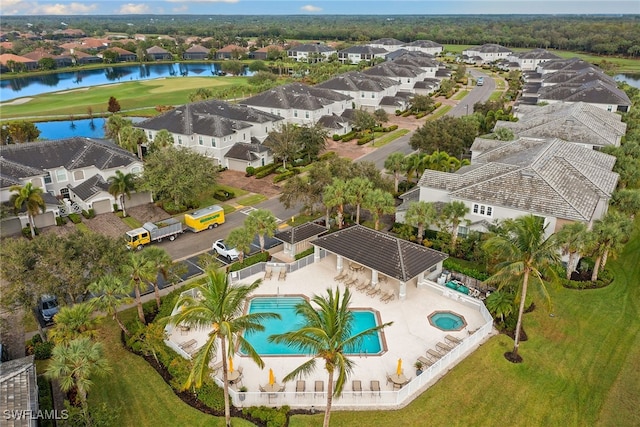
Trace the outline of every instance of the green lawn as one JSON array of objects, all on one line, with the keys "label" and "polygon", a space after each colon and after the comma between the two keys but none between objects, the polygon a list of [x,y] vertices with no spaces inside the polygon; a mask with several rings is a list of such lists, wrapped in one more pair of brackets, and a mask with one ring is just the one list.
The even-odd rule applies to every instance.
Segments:
[{"label": "green lawn", "polygon": [[[116,411],[119,415],[117,426],[158,427],[164,426],[173,427],[177,425],[188,426],[224,426],[224,418],[207,415],[191,407],[178,398],[169,386],[145,360],[125,350],[120,341],[120,330],[115,322],[110,320],[104,322],[100,330],[99,340],[105,345],[108,360],[113,373],[103,378],[96,378],[95,383],[89,394],[90,405],[105,403],[110,410]],[[240,419],[233,419],[233,426],[252,426],[253,424]],[[123,318],[131,318],[135,316],[135,308],[123,313]]]},{"label": "green lawn", "polygon": [[[512,348],[513,340],[503,335],[492,338],[427,391],[404,409],[396,411],[334,412],[331,418],[331,426],[376,425],[412,426],[424,425],[426,419],[430,425],[485,426],[507,425],[524,426],[640,426],[640,413],[637,409],[640,393],[640,324],[638,313],[640,309],[640,220],[638,220],[633,238],[620,258],[610,262],[616,278],[615,282],[605,289],[580,291],[554,288],[551,292],[554,305],[552,318],[543,307],[525,316],[524,327],[530,338],[519,347],[525,363],[516,365],[506,362],[502,354]],[[290,425],[294,427],[319,425],[322,416],[293,416]]]},{"label": "green lawn", "polygon": [[468,95],[469,91],[467,90],[461,90],[457,92],[451,99],[456,100],[461,100]]},{"label": "green lawn", "polygon": [[237,200],[237,203],[244,206],[252,206],[259,203],[264,201],[268,198],[261,194],[254,194],[249,196],[248,196],[241,199]]},{"label": "green lawn", "polygon": [[427,120],[435,120],[443,116],[450,110],[454,107],[450,105],[443,105],[437,109],[434,113],[427,116]]},{"label": "green lawn", "polygon": [[409,129],[398,129],[389,133],[383,134],[381,136],[376,138],[373,142],[372,146],[376,147],[380,147],[385,145],[409,133]]}]

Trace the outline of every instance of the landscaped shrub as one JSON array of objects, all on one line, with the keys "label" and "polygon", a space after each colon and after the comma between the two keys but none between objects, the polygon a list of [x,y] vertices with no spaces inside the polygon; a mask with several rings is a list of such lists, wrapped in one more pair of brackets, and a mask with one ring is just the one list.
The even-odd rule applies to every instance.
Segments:
[{"label": "landscaped shrub", "polygon": [[254,418],[262,421],[268,427],[282,427],[287,425],[287,413],[289,412],[290,408],[286,405],[279,408],[269,408],[264,406],[256,407],[251,407],[243,409],[243,412]]},{"label": "landscaped shrub", "polygon": [[224,189],[219,189],[214,192],[213,197],[218,200],[222,201],[226,201],[230,199],[235,197],[235,195],[232,191],[222,190]]},{"label": "landscaped shrub", "polygon": [[416,120],[417,119],[423,118],[427,113],[425,112],[421,112],[415,115]]},{"label": "landscaped shrub", "polygon": [[357,145],[363,145],[367,143],[372,141],[374,139],[374,135],[372,134],[368,134],[359,139],[358,138]]},{"label": "landscaped shrub", "polygon": [[342,136],[341,141],[343,142],[347,142],[355,138],[358,132],[356,131],[352,131]]},{"label": "landscaped shrub", "polygon": [[338,134],[333,134],[332,139],[334,140],[332,141],[337,141],[341,139],[342,137]]},{"label": "landscaped shrub", "polygon": [[407,117],[411,115],[413,113],[410,111],[406,111],[402,113],[401,116],[403,117]]},{"label": "landscaped shrub", "polygon": [[314,253],[314,249],[315,248],[311,247],[295,255],[295,260],[298,260]]},{"label": "landscaped shrub", "polygon": [[163,202],[160,207],[164,210],[171,215],[172,215],[186,211],[187,209],[186,205],[178,204],[177,204],[172,200],[168,200],[164,202]]},{"label": "landscaped shrub", "polygon": [[211,408],[217,411],[224,411],[224,395],[223,389],[216,385],[210,377],[207,377],[203,382],[201,388],[197,389],[196,393],[198,398],[202,403]]},{"label": "landscaped shrub", "polygon": [[287,171],[286,171],[277,175],[273,178],[273,182],[276,183],[277,183],[286,179],[296,174],[294,170],[289,170]]},{"label": "landscaped shrub", "polygon": [[40,342],[35,344],[33,348],[33,353],[36,360],[45,360],[50,358],[54,347],[53,343],[49,341],[45,342]]},{"label": "landscaped shrub", "polygon": [[490,276],[488,273],[479,271],[475,269],[471,268],[467,268],[462,266],[450,258],[447,258],[443,263],[443,267],[448,270],[457,272],[465,275],[482,281],[487,280]]},{"label": "landscaped shrub", "polygon": [[337,157],[337,153],[333,151],[329,151],[319,156],[318,159],[319,161],[323,161],[331,159]]},{"label": "landscaped shrub", "polygon": [[68,220],[64,217],[59,217],[61,216],[57,217],[56,218],[56,224],[57,226],[61,226],[67,224],[68,222]]},{"label": "landscaped shrub", "polygon": [[248,177],[253,176],[255,173],[255,168],[253,166],[249,166],[246,168],[246,172],[245,176]]},{"label": "landscaped shrub", "polygon": [[385,128],[385,132],[388,132],[393,131],[397,129],[398,129],[398,125],[394,125],[396,124],[392,125],[391,125]]},{"label": "landscaped shrub", "polygon": [[249,266],[262,262],[267,262],[270,258],[270,254],[266,251],[249,257],[245,257],[242,263],[238,262],[232,264],[229,268],[230,272],[241,270]]},{"label": "landscaped shrub", "polygon": [[88,211],[86,210],[82,210],[81,215],[86,219],[91,219],[95,217],[95,210],[93,209],[89,209]]},{"label": "landscaped shrub", "polygon": [[70,220],[75,224],[81,223],[82,221],[82,216],[76,213],[72,213],[68,215],[69,220]]},{"label": "landscaped shrub", "polygon": [[[31,230],[29,226],[22,228],[21,232],[23,236],[30,239],[31,237]],[[37,236],[39,233],[39,229],[38,231],[37,227],[34,227],[34,231]]]},{"label": "landscaped shrub", "polygon": [[278,168],[279,164],[272,164],[265,166],[257,168],[256,167],[255,173],[255,177],[258,179],[263,178],[268,175],[272,173]]},{"label": "landscaped shrub", "polygon": [[605,287],[609,285],[613,280],[612,273],[608,270],[604,269],[599,272],[597,281],[585,280],[569,280],[561,276],[559,280],[563,287],[571,289],[596,289]]}]

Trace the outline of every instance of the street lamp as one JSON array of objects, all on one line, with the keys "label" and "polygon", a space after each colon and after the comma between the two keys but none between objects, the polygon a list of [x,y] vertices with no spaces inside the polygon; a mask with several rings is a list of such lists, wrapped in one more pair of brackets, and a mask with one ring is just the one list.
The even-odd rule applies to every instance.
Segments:
[{"label": "street lamp", "polygon": [[467,102],[466,107],[466,115],[469,115],[469,105]]}]

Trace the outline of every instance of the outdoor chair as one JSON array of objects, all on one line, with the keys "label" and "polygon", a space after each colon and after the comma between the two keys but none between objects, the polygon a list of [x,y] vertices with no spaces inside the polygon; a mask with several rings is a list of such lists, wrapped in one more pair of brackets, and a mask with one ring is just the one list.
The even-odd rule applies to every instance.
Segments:
[{"label": "outdoor chair", "polygon": [[377,295],[381,293],[381,287],[380,283],[377,283],[375,286],[367,291],[366,294],[367,295],[372,297]]},{"label": "outdoor chair", "polygon": [[348,272],[347,271],[343,269],[339,274],[334,277],[334,280],[337,281],[341,281],[347,277],[348,276]]},{"label": "outdoor chair", "polygon": [[461,340],[449,334],[445,336],[445,340],[450,344],[454,346],[455,346],[461,343]]},{"label": "outdoor chair", "polygon": [[438,342],[436,345],[437,350],[443,353],[447,353],[453,349],[452,347],[442,342]]},{"label": "outdoor chair", "polygon": [[296,394],[302,394],[305,392],[306,386],[306,382],[303,380],[297,380],[296,385]]},{"label": "outdoor chair", "polygon": [[357,275],[353,272],[347,272],[339,281],[345,284],[350,281],[355,280],[356,276]]},{"label": "outdoor chair", "polygon": [[370,383],[370,387],[372,394],[372,395],[376,393],[379,395],[380,395],[380,384],[378,380],[372,380]]},{"label": "outdoor chair", "polygon": [[357,394],[362,395],[362,388],[361,381],[359,380],[353,380],[352,383],[352,387],[354,394]]},{"label": "outdoor chair", "polygon": [[428,349],[427,352],[427,356],[432,358],[436,360],[441,359],[443,355],[440,353],[432,349]]},{"label": "outdoor chair", "polygon": [[286,280],[286,267],[282,267],[284,268],[281,268],[278,278],[278,280]]},{"label": "outdoor chair", "polygon": [[324,392],[324,381],[318,380],[316,382],[315,380],[314,393],[314,397],[318,394],[323,394]]},{"label": "outdoor chair", "polygon": [[351,279],[347,280],[344,282],[345,286],[349,287],[358,285],[360,280],[356,274],[354,274]]},{"label": "outdoor chair", "polygon": [[265,269],[265,272],[263,280],[271,279],[272,277],[273,271],[271,266],[267,266]]},{"label": "outdoor chair", "polygon": [[395,298],[395,294],[393,289],[387,289],[384,294],[381,296],[380,301],[387,303]]},{"label": "outdoor chair", "polygon": [[417,360],[425,367],[429,367],[433,365],[434,362],[430,359],[427,358],[423,356],[419,356]]},{"label": "outdoor chair", "polygon": [[212,369],[212,374],[215,376],[222,367],[223,365],[222,361],[217,363],[212,365],[210,363],[211,371]]},{"label": "outdoor chair", "polygon": [[365,291],[369,288],[370,288],[371,283],[370,279],[368,279],[365,281],[360,285],[356,287],[356,290],[361,291]]}]

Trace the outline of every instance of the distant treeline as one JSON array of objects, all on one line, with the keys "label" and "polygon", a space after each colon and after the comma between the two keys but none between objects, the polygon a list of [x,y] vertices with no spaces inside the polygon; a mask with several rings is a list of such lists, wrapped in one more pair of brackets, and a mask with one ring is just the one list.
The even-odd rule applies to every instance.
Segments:
[{"label": "distant treeline", "polygon": [[259,38],[264,41],[313,40],[334,40],[349,43],[358,43],[385,37],[395,38],[406,42],[423,39],[435,41],[444,44],[475,45],[495,43],[514,48],[551,48],[603,55],[640,56],[640,15],[572,15],[554,16],[550,15],[442,16],[355,16],[338,15],[306,16],[302,15],[282,16],[135,15],[137,16],[6,16],[2,18],[1,30],[5,32],[15,29],[37,31],[68,28],[60,26],[61,21],[67,23],[69,28],[83,29],[88,35],[101,36],[108,32],[158,34],[180,37],[194,36],[209,37],[222,41],[238,39]]}]

